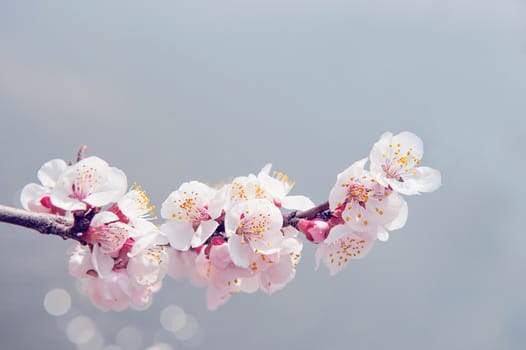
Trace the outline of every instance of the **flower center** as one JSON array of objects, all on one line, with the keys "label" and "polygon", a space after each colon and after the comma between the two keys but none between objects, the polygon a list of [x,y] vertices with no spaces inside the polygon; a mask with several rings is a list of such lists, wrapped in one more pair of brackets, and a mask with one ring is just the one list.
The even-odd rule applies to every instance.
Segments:
[{"label": "flower center", "polygon": [[260,214],[257,218],[253,217],[247,218],[244,213],[239,216],[241,220],[236,230],[236,234],[242,236],[246,240],[252,240],[256,241],[259,239],[265,239],[265,232],[268,230],[269,220],[266,218],[271,215]]},{"label": "flower center", "polygon": [[365,204],[368,202],[369,198],[369,193],[372,189],[367,188],[363,185],[358,183],[352,183],[349,185],[348,192],[348,197],[349,199],[357,202],[363,207],[365,207]]},{"label": "flower center", "polygon": [[190,213],[190,220],[192,224],[194,231],[198,228],[202,221],[207,221],[211,219],[211,216],[208,214],[207,209],[208,211],[208,207],[206,204],[203,208],[195,207],[194,206],[194,210]]},{"label": "flower center", "polygon": [[72,193],[70,196],[70,198],[76,199],[81,201],[87,197],[91,194],[98,183],[99,179],[96,175],[96,168],[88,168],[84,163],[81,168],[82,169],[77,169],[76,173],[75,178],[72,185]]}]

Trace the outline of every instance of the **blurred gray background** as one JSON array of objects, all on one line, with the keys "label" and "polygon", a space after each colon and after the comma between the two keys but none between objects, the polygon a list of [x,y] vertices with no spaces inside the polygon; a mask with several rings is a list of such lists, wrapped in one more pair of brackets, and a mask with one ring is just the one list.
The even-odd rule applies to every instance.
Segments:
[{"label": "blurred gray background", "polygon": [[[378,243],[367,258],[353,263],[342,273],[330,278],[324,267],[314,273],[313,246],[306,247],[294,281],[277,294],[238,295],[214,313],[205,308],[205,290],[192,287],[188,282],[167,281],[148,311],[100,312],[78,293],[74,279],[68,275],[66,250],[72,243],[0,223],[0,349],[77,349],[67,335],[70,322],[80,316],[92,320],[97,334],[80,349],[142,349],[163,342],[166,349],[205,348],[232,349],[526,349],[526,237],[524,227],[525,204],[526,60],[526,2],[518,0],[363,0],[298,1],[194,0],[190,1],[1,1],[0,6],[0,159],[0,203],[19,206],[18,197],[24,184],[36,181],[36,171],[45,161],[57,157],[72,160],[81,144],[88,144],[90,155],[98,155],[126,172],[130,180],[139,182],[157,205],[183,182],[194,179],[212,183],[257,171],[268,161],[297,181],[294,194],[307,194],[316,202],[325,201],[339,171],[366,155],[383,131],[411,131],[423,138],[426,148],[423,162],[442,171],[443,185],[439,192],[409,198],[409,221],[385,243]],[[176,336],[161,328],[159,314],[170,304],[183,308],[192,324],[190,333]],[[61,317],[50,316],[42,305],[45,294],[58,287],[71,293],[72,309]]]}]

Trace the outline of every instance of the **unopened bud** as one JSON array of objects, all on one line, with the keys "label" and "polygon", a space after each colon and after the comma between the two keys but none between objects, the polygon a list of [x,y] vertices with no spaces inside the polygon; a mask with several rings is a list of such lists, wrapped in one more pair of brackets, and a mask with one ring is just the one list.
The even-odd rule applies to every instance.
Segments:
[{"label": "unopened bud", "polygon": [[320,243],[324,241],[327,237],[330,231],[330,227],[328,223],[322,219],[316,218],[317,219],[310,220],[304,219],[300,219],[297,225],[298,230],[305,234],[306,238],[310,241],[314,243]]}]

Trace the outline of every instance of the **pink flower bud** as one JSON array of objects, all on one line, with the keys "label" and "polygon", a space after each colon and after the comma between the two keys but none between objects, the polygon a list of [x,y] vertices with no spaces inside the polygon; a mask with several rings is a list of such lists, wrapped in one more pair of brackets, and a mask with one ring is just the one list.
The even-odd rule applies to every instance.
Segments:
[{"label": "pink flower bud", "polygon": [[45,208],[49,209],[51,214],[55,214],[63,216],[65,215],[65,210],[62,209],[54,206],[53,205],[52,203],[49,195],[46,195],[40,199],[40,204]]},{"label": "pink flower bud", "polygon": [[314,243],[320,243],[324,241],[327,237],[330,231],[330,227],[328,223],[321,219],[317,218],[312,220],[300,219],[297,226],[298,230],[305,234],[306,238],[310,241]]},{"label": "pink flower bud", "polygon": [[221,236],[213,236],[212,238],[211,236],[210,243],[213,245],[221,245],[227,241]]}]

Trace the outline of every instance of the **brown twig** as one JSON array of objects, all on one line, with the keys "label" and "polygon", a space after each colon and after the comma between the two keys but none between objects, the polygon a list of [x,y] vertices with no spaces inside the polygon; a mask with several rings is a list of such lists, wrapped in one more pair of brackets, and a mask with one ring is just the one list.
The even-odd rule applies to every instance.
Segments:
[{"label": "brown twig", "polygon": [[8,206],[0,205],[0,222],[8,223],[32,229],[43,234],[54,235],[58,236],[64,239],[73,239],[83,244],[87,244],[82,237],[82,233],[86,231],[89,226],[91,218],[83,217],[67,217],[51,214],[30,212],[22,209],[13,208]]},{"label": "brown twig", "polygon": [[305,219],[312,219],[316,217],[316,215],[320,214],[329,210],[329,203],[330,202],[326,201],[310,209],[303,211],[298,212],[294,211],[288,214],[283,215],[283,227],[287,226],[292,225],[294,226],[298,219],[304,218]]},{"label": "brown twig", "polygon": [[87,155],[87,145],[82,145],[77,154],[77,160],[75,161],[80,162],[83,158],[84,160],[86,153]]}]

